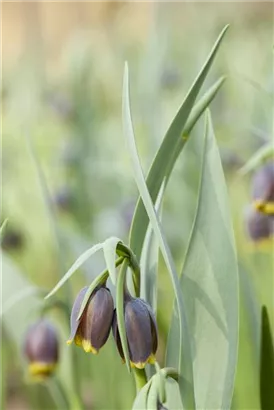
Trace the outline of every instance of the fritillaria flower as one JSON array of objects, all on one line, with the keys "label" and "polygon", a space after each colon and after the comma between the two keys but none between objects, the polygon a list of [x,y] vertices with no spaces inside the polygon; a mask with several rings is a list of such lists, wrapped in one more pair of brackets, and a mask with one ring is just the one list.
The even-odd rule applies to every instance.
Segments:
[{"label": "fritillaria flower", "polygon": [[55,328],[51,323],[44,319],[41,319],[29,328],[26,334],[24,345],[24,352],[29,362],[29,371],[32,376],[36,376],[39,378],[45,378],[51,375],[55,369],[58,359],[58,340]]},{"label": "fritillaria flower", "polygon": [[256,172],[253,178],[252,189],[252,195],[254,204],[256,209],[261,212],[269,214],[274,215],[274,161],[271,161],[256,171]]},{"label": "fritillaria flower", "polygon": [[71,326],[71,333],[67,343],[70,344],[74,341],[76,345],[82,347],[87,352],[91,352],[96,355],[99,351],[99,350],[107,341],[110,331],[113,317],[114,307],[113,299],[109,290],[103,284],[94,290],[91,295],[79,320],[77,320],[84,297],[88,288],[87,286],[81,290],[77,296],[72,309],[70,322]]},{"label": "fritillaria flower", "polygon": [[[128,346],[130,362],[131,366],[141,369],[145,367],[146,363],[155,363],[155,355],[158,343],[157,328],[156,320],[153,312],[150,306],[143,300],[139,298],[134,298],[129,295],[126,295],[124,305],[124,313],[126,334]],[[112,326],[114,339],[115,339],[118,350],[123,360],[124,360],[124,356],[121,343],[117,322],[116,312],[115,312]]]},{"label": "fritillaria flower", "polygon": [[266,240],[270,238],[274,233],[274,217],[257,211],[251,208],[247,210],[246,217],[246,227],[247,233],[249,237],[252,242],[261,242]]}]

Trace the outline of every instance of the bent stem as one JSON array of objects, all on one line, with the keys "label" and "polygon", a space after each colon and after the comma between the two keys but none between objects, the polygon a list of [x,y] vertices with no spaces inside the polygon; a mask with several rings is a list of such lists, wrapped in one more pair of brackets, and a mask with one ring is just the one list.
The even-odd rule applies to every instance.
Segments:
[{"label": "bent stem", "polygon": [[122,243],[120,241],[117,245],[117,253],[120,257],[123,256],[128,258],[130,267],[132,271],[133,275],[133,282],[135,293],[135,294],[138,298],[140,295],[140,268],[139,264],[135,255],[129,247]]}]

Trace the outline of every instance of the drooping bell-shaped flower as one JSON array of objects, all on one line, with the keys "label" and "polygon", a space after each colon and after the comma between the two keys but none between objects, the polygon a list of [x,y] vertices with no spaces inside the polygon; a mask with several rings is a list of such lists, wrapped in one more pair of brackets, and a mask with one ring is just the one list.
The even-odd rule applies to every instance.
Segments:
[{"label": "drooping bell-shaped flower", "polygon": [[274,215],[274,161],[272,161],[258,169],[254,175],[252,183],[252,195],[254,204],[256,209],[261,212],[269,214]]},{"label": "drooping bell-shaped flower", "polygon": [[[156,320],[153,312],[151,308],[144,300],[126,295],[124,306],[124,314],[126,334],[128,346],[130,362],[131,366],[141,369],[145,367],[146,363],[155,363],[155,355],[158,344],[158,334]],[[124,361],[124,357],[118,328],[116,312],[115,312],[112,326],[113,334],[119,353]]]},{"label": "drooping bell-shaped flower", "polygon": [[274,220],[273,216],[267,215],[263,213],[257,211],[251,208],[247,212],[245,218],[246,226],[246,230],[249,237],[252,242],[256,242],[258,243],[270,239],[274,234]]},{"label": "drooping bell-shaped flower", "polygon": [[27,331],[24,344],[24,352],[29,362],[29,371],[32,376],[40,378],[45,378],[53,373],[57,363],[59,354],[57,333],[53,325],[48,321],[44,319],[41,319],[30,327]]},{"label": "drooping bell-shaped flower", "polygon": [[93,291],[79,320],[77,320],[84,297],[88,288],[88,287],[83,288],[78,294],[75,301],[72,309],[70,322],[71,326],[71,333],[67,343],[70,344],[74,341],[76,345],[80,346],[87,352],[91,352],[96,355],[99,351],[99,350],[107,341],[110,331],[113,317],[114,307],[113,299],[109,290],[103,284]]}]

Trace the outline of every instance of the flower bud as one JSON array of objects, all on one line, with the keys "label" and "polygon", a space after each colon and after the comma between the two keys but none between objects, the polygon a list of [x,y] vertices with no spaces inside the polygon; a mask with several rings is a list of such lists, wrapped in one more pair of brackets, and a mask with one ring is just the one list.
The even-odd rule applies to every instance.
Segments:
[{"label": "flower bud", "polygon": [[30,327],[27,332],[24,344],[24,352],[29,362],[29,371],[32,376],[36,376],[39,378],[44,378],[51,375],[55,368],[58,361],[58,341],[56,331],[52,324],[46,320],[42,319],[37,322]]},{"label": "flower bud", "polygon": [[[155,358],[154,356],[156,352],[158,343],[157,326],[154,314],[150,306],[143,300],[139,298],[133,298],[127,294],[124,305],[124,314],[126,334],[128,346],[130,362],[131,366],[141,369],[144,368],[146,363],[155,363]],[[115,312],[112,326],[113,334],[119,353],[124,361],[124,357],[118,328],[116,312]]]},{"label": "flower bud", "polygon": [[271,161],[259,169],[255,174],[253,178],[252,191],[252,195],[255,207],[258,211],[270,214],[274,214],[274,162]]},{"label": "flower bud", "polygon": [[87,352],[92,352],[93,354],[97,354],[99,350],[106,342],[110,332],[113,316],[114,306],[113,299],[109,290],[109,289],[104,286],[100,286],[95,289],[91,295],[87,303],[82,315],[79,320],[77,320],[84,297],[88,288],[87,286],[81,290],[77,296],[72,309],[70,322],[71,326],[71,334],[67,343],[70,344],[74,341],[76,345],[80,346]]},{"label": "flower bud", "polygon": [[274,219],[272,216],[264,214],[253,209],[249,209],[246,215],[246,226],[247,232],[249,236],[252,241],[257,242],[270,238],[274,233]]}]

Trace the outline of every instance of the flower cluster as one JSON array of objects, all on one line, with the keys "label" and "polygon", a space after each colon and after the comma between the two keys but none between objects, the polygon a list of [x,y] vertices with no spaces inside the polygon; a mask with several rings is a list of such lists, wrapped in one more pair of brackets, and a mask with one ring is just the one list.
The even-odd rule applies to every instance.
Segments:
[{"label": "flower cluster", "polygon": [[[124,361],[124,356],[119,333],[113,299],[109,290],[105,285],[101,285],[94,290],[91,295],[80,318],[77,320],[81,306],[88,288],[86,287],[79,292],[74,303],[71,314],[71,334],[67,343],[70,344],[74,341],[76,345],[82,347],[87,352],[97,354],[106,342],[109,336],[111,328],[120,355]],[[124,301],[124,316],[129,355],[131,366],[142,369],[148,363],[153,363],[155,360],[154,356],[157,349],[157,326],[154,314],[150,306],[142,299],[132,297],[127,291]]]}]

